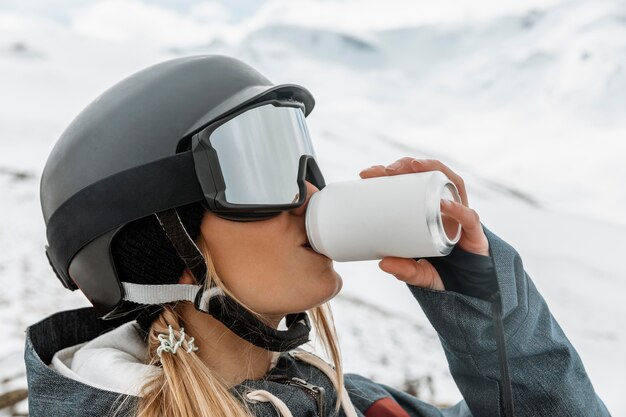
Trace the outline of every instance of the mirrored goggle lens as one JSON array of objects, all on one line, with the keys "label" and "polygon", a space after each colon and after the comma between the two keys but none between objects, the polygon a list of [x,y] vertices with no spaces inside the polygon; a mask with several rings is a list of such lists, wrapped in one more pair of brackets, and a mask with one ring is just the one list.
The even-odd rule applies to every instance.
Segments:
[{"label": "mirrored goggle lens", "polygon": [[311,155],[316,159],[302,109],[295,107],[276,106],[268,104],[248,110],[225,123],[212,132],[209,139],[212,146],[216,151],[226,186],[224,199],[231,204],[289,204],[297,202],[299,198],[297,179],[299,159],[303,155]]}]

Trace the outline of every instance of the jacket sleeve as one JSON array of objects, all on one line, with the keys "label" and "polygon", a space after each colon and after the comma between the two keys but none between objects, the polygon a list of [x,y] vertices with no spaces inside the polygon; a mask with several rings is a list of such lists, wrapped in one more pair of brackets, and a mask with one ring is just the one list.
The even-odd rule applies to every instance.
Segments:
[{"label": "jacket sleeve", "polygon": [[450,290],[438,291],[407,285],[438,334],[446,355],[451,373],[465,400],[450,409],[429,413],[417,412],[424,409],[424,404],[413,397],[389,387],[384,388],[408,411],[412,410],[416,416],[512,416],[518,417],[535,416],[610,416],[609,412],[596,394],[578,354],[551,313],[542,297],[524,269],[521,257],[514,248],[481,224],[489,242],[496,292],[489,297],[490,291],[485,292],[483,297],[473,296]]}]

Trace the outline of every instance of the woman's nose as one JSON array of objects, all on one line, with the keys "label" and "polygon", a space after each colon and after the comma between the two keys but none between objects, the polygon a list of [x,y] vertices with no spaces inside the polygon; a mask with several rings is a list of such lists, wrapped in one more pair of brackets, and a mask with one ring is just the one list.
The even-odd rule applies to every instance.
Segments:
[{"label": "woman's nose", "polygon": [[307,193],[306,200],[301,206],[291,210],[290,211],[292,214],[301,216],[305,214],[308,203],[313,194],[320,191],[317,187],[308,181],[305,181]]}]

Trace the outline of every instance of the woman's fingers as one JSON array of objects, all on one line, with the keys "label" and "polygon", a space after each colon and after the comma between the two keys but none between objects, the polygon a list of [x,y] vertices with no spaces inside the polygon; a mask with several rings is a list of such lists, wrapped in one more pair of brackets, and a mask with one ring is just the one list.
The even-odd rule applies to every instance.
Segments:
[{"label": "woman's fingers", "polygon": [[469,208],[468,198],[465,187],[464,180],[441,161],[428,159],[424,160],[414,160],[409,163],[413,172],[420,172],[438,170],[444,173],[455,185],[459,193],[463,205]]},{"label": "woman's fingers", "polygon": [[424,288],[443,291],[445,289],[442,281],[438,273],[431,263],[424,259],[417,261],[413,259],[394,257],[384,257],[378,264],[381,270],[395,276],[396,278],[409,284]]},{"label": "woman's fingers", "polygon": [[[485,235],[480,222],[480,216],[475,210],[453,201],[441,199],[442,218],[444,223],[444,228],[448,224],[446,217],[451,218],[455,221],[461,224],[462,230],[462,236],[458,243],[462,249],[468,252],[489,256],[489,243]],[[458,227],[452,222],[449,224]]]},{"label": "woman's fingers", "polygon": [[463,179],[457,174],[439,160],[429,159],[418,159],[410,157],[403,157],[386,166],[380,165],[372,166],[361,171],[359,175],[363,178],[381,177],[387,175],[394,175],[418,172],[422,172],[438,170],[445,174],[455,185],[458,190],[463,205],[469,207],[468,199]]},{"label": "woman's fingers", "polygon": [[440,203],[441,203],[442,214],[449,216],[458,221],[466,232],[471,232],[475,229],[480,227],[480,218],[477,212],[471,208],[465,206],[454,201],[446,199],[441,199]]},{"label": "woman's fingers", "polygon": [[387,175],[385,171],[385,167],[382,165],[375,165],[361,171],[359,174],[362,179],[367,178],[379,177]]}]

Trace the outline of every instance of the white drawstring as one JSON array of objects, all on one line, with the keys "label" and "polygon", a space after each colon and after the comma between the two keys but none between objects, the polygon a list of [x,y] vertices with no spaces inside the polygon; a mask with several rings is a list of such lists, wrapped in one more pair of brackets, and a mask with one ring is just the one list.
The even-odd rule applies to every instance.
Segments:
[{"label": "white drawstring", "polygon": [[[299,349],[288,352],[290,356],[303,361],[321,370],[331,381],[341,399],[341,405],[346,417],[358,417],[355,409],[344,386],[342,391],[338,393],[338,385],[335,370],[326,362],[317,356],[304,350]],[[272,403],[281,416],[286,417],[294,417],[284,402],[266,390],[256,390],[246,393],[246,397],[251,400],[256,401],[268,402]]]},{"label": "white drawstring", "polygon": [[[304,361],[316,367],[326,374],[326,376],[330,379],[334,386],[336,391],[338,391],[338,385],[335,370],[326,362],[317,356],[311,353],[301,349],[298,349],[287,352],[293,357]],[[344,385],[342,392],[337,394],[341,396],[341,405],[347,417],[358,417]]]},{"label": "white drawstring", "polygon": [[294,417],[284,402],[269,392],[265,390],[256,390],[246,393],[246,397],[251,400],[255,401],[270,402],[283,417]]}]

